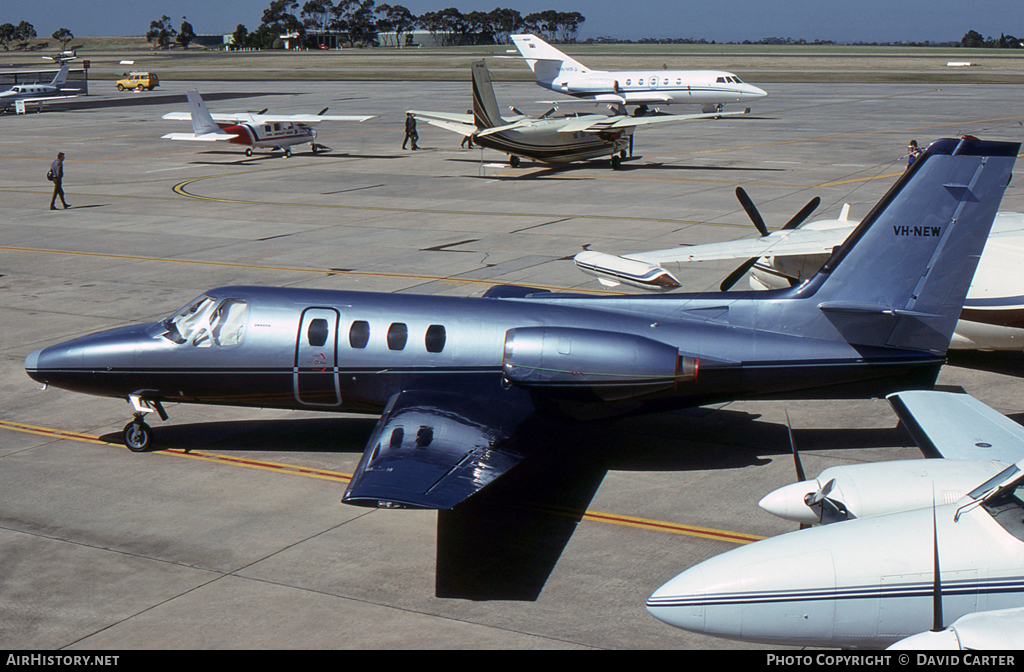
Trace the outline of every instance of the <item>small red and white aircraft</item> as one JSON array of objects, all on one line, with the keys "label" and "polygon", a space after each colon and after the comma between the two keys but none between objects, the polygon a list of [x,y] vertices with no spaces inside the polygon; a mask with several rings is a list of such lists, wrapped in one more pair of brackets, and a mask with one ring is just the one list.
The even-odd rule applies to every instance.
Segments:
[{"label": "small red and white aircraft", "polygon": [[211,114],[197,90],[193,89],[187,92],[189,112],[173,112],[163,115],[162,119],[175,120],[191,120],[193,133],[169,133],[161,137],[165,139],[209,142],[222,141],[246,146],[246,156],[251,156],[254,148],[283,151],[285,157],[291,157],[291,145],[310,143],[313,154],[328,148],[315,142],[317,132],[308,125],[326,121],[364,121],[374,116],[325,115],[326,108],[317,114],[269,115],[262,113],[237,113]]}]

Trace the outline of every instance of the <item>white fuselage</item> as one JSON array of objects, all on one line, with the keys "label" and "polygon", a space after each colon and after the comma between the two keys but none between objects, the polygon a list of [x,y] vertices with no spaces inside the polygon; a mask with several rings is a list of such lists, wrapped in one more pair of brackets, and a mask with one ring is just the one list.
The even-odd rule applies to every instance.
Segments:
[{"label": "white fuselage", "polygon": [[723,105],[729,103],[748,103],[765,97],[768,93],[757,87],[743,82],[732,73],[721,71],[672,71],[666,70],[609,72],[605,71],[578,70],[575,66],[563,64],[556,76],[546,81],[538,78],[538,84],[554,91],[578,97],[592,98],[604,95],[621,96],[628,103],[658,104],[660,98],[664,97],[662,104],[682,104]]},{"label": "white fuselage", "polygon": [[[656,591],[646,603],[649,611],[662,621],[684,629],[732,639],[781,645],[864,647],[883,647],[933,627],[933,510],[929,508],[811,528],[768,539],[711,558],[679,574]],[[963,509],[957,523],[953,519],[962,502],[935,508],[940,567],[943,626],[968,613],[1024,607],[1024,543],[1019,521],[1001,524],[982,506]]]}]

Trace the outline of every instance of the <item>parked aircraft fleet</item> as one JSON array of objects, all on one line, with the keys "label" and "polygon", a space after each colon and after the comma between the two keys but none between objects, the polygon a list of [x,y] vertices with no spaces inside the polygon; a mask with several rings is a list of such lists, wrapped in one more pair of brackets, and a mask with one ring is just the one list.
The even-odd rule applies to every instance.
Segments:
[{"label": "parked aircraft fleet", "polygon": [[[921,648],[1021,648],[1024,622],[1024,428],[968,396],[930,391],[949,348],[1021,349],[1021,289],[1012,282],[1021,257],[1024,214],[997,211],[1020,144],[964,138],[936,140],[861,221],[850,219],[847,205],[837,219],[804,223],[819,203],[812,201],[781,229],[770,233],[746,192],[736,192],[760,233],[758,238],[618,256],[587,250],[574,263],[609,287],[626,284],[659,294],[594,297],[501,285],[476,298],[238,286],[212,288],[157,322],[104,331],[34,351],[24,362],[29,377],[57,388],[129,400],[136,413],[122,433],[128,448],[147,451],[155,440],[145,417],[172,402],[368,413],[381,416],[342,501],[361,507],[452,509],[531,456],[521,430],[537,416],[561,418],[662,411],[734,399],[787,398],[860,398],[885,396],[929,459],[834,467],[808,480],[799,464],[797,482],[764,496],[761,508],[809,528],[751,544],[688,568],[650,595],[646,607],[656,618],[681,628],[744,641],[815,646]],[[723,111],[726,104],[753,102],[767,94],[726,71],[592,71],[534,35],[513,35],[513,42],[543,88],[609,107],[610,114],[558,114],[558,105],[540,116],[501,113],[483,60],[472,65],[473,111],[466,114],[409,110],[427,123],[472,138],[475,144],[507,153],[514,167],[524,158],[555,164],[609,156],[617,169],[637,127],[743,115],[750,110]],[[322,152],[310,125],[325,121],[362,121],[371,117],[209,112],[198,91],[187,92],[189,111],[164,114],[163,119],[191,121],[193,133],[167,133],[165,139],[236,144],[290,153],[298,143]],[[681,294],[671,266],[709,259],[745,260],[715,293]],[[50,84],[0,93],[1,99],[59,96],[67,64]],[[703,113],[671,115],[648,109],[671,104],[700,104]],[[748,271],[753,292],[727,291]]]}]

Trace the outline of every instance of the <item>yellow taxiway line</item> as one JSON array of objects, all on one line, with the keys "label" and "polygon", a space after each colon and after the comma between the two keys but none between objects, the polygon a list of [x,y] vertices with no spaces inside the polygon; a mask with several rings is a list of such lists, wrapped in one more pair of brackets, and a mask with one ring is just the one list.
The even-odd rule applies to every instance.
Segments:
[{"label": "yellow taxiway line", "polygon": [[[651,531],[664,532],[740,544],[748,544],[766,537],[750,534],[611,513],[587,510],[582,514],[582,520],[632,527]],[[153,451],[153,454],[184,458],[226,465],[318,479],[348,484],[351,479],[351,474],[340,472],[210,452],[170,448]],[[124,447],[117,443],[103,440],[100,436],[51,428],[12,421],[0,420],[0,428],[9,430],[54,438],[60,440],[70,440],[95,444]]]}]

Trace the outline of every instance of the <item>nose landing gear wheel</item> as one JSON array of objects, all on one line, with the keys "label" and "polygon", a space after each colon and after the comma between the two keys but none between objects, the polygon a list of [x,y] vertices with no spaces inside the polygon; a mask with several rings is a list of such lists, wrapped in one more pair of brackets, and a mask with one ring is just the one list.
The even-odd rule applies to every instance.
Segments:
[{"label": "nose landing gear wheel", "polygon": [[250,158],[253,154],[253,150],[251,148],[247,148],[245,151],[245,155]]},{"label": "nose landing gear wheel", "polygon": [[136,419],[126,425],[123,430],[123,438],[126,446],[133,452],[144,452],[151,447],[153,434],[151,427],[141,420]]}]

